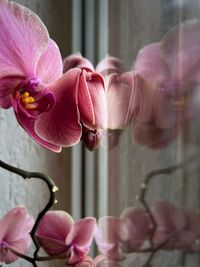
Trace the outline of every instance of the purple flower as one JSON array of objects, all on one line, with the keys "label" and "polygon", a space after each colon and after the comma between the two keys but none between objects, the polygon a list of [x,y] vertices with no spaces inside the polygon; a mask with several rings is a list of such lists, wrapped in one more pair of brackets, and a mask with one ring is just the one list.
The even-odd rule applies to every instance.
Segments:
[{"label": "purple flower", "polygon": [[58,48],[54,41],[50,39],[46,28],[40,19],[32,12],[26,8],[15,3],[2,0],[0,3],[0,24],[1,28],[0,45],[0,106],[3,108],[13,107],[17,120],[30,136],[43,146],[57,152],[61,151],[61,147],[71,146],[79,142],[82,134],[82,124],[93,130],[106,128],[107,122],[107,118],[106,101],[103,78],[98,74],[94,72],[79,68],[74,68],[69,70],[63,75],[63,65],[61,56]]},{"label": "purple flower", "polygon": [[96,219],[88,217],[74,222],[71,216],[67,213],[63,211],[48,211],[42,219],[37,230],[36,235],[39,243],[48,254],[54,256],[58,256],[64,253],[66,256],[66,264],[76,264],[85,258],[89,252],[93,237],[96,224]]},{"label": "purple flower", "polygon": [[11,263],[17,260],[19,258],[11,251],[13,250],[23,254],[24,253],[26,253],[29,246],[31,242],[31,238],[29,234],[32,229],[34,222],[32,216],[29,215],[25,207],[20,206],[12,209],[0,220],[0,262],[4,262],[7,264]]}]

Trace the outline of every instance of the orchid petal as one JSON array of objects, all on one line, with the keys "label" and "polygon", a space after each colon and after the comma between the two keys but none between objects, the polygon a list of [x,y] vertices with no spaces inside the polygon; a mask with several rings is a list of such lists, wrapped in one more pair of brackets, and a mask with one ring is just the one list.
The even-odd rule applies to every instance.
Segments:
[{"label": "orchid petal", "polygon": [[0,78],[2,77],[15,75],[20,76],[34,76],[36,68],[37,63],[40,57],[46,48],[48,44],[49,36],[46,28],[38,16],[36,15],[30,10],[16,3],[3,0],[0,3],[0,26],[1,30],[0,47],[0,67],[1,71]]},{"label": "orchid petal", "polygon": [[4,240],[9,246],[10,242],[16,241],[19,239],[29,239],[29,233],[31,230],[33,226],[33,219],[27,212],[26,208],[24,207],[18,207],[9,211],[0,221],[0,240]]},{"label": "orchid petal", "polygon": [[200,52],[200,22],[196,20],[190,20],[192,21],[187,21],[178,26],[176,26],[169,31],[164,37],[161,42],[161,49],[164,56],[165,61],[167,62],[170,67],[174,79],[182,81],[186,79],[192,80],[194,75],[197,77],[197,72],[199,75],[200,60],[200,56],[199,58]]},{"label": "orchid petal", "polygon": [[127,239],[128,238],[126,229],[124,224],[122,220],[116,217],[112,216],[107,216],[99,219],[98,226],[98,228],[103,238],[107,243],[112,244],[119,243],[119,242]]},{"label": "orchid petal", "polygon": [[34,128],[36,133],[39,137],[47,142],[54,144],[58,146],[70,146],[78,143],[81,137],[81,127],[79,123],[79,117],[77,104],[78,84],[81,70],[77,69],[72,69],[64,74],[62,77],[48,87],[50,91],[54,93],[56,99],[56,103],[53,109],[46,113],[44,113],[39,117],[35,123]]},{"label": "orchid petal", "polygon": [[50,39],[49,42],[48,46],[44,53],[41,56],[38,62],[37,66],[36,75],[41,78],[42,82],[48,84],[49,84],[55,81],[62,76],[63,68],[62,62],[62,58],[60,52],[60,51],[57,45],[54,41]]},{"label": "orchid petal", "polygon": [[156,222],[157,227],[156,230],[154,237],[154,242],[158,244],[159,243],[166,241],[166,239],[171,237],[172,235],[177,233],[183,229],[185,227],[186,223],[186,219],[182,211],[172,204],[167,201],[159,201],[157,202],[156,202],[152,211],[152,213]]},{"label": "orchid petal", "polygon": [[107,97],[108,119],[108,127],[111,129],[121,129],[126,127],[130,122],[134,114],[137,110],[137,102],[135,98],[137,91],[137,89],[135,89],[137,85],[137,77],[131,72],[126,72],[128,73],[123,73],[120,77],[116,74],[112,74],[110,75],[108,87],[107,92]]},{"label": "orchid petal", "polygon": [[62,211],[56,211],[48,211],[41,220],[37,229],[36,235],[39,237],[49,238],[60,241],[64,243],[66,237],[72,229],[73,221],[72,217],[66,212]]},{"label": "orchid petal", "polygon": [[78,53],[69,56],[64,59],[63,64],[64,73],[73,68],[77,68],[84,69],[88,71],[94,71],[94,68],[91,62],[87,59],[81,56],[82,55]]},{"label": "orchid petal", "polygon": [[24,239],[15,240],[15,241],[9,243],[9,246],[7,248],[8,250],[5,257],[4,262],[7,264],[9,264],[16,261],[19,257],[17,256],[8,249],[12,249],[22,254],[24,254],[26,253],[31,242],[31,237],[29,236],[28,238]]},{"label": "orchid petal", "polygon": [[73,266],[76,267],[95,267],[96,266],[92,258],[88,257],[85,258]]},{"label": "orchid petal", "polygon": [[42,146],[55,152],[60,152],[61,150],[61,146],[58,146],[54,144],[48,142],[41,138],[36,132],[34,128],[35,128],[35,121],[34,119],[30,119],[26,118],[22,115],[21,117],[20,114],[21,113],[15,113],[17,119],[19,123],[30,136],[37,142]]},{"label": "orchid petal", "polygon": [[104,76],[104,77],[112,73],[121,73],[122,71],[122,61],[119,59],[115,57],[107,57],[100,61],[96,67],[96,72],[97,72]]},{"label": "orchid petal", "polygon": [[45,250],[48,255],[55,256],[57,256],[64,253],[65,252],[67,252],[67,247],[65,243],[65,242],[51,238],[46,237],[41,235],[41,236],[36,235],[37,240],[39,245]]},{"label": "orchid petal", "polygon": [[80,76],[78,96],[78,105],[80,113],[80,119],[86,128],[93,129],[105,129],[107,126],[107,118],[106,97],[104,85],[104,81],[101,75],[98,74],[93,72],[88,72],[84,70],[83,69],[81,76]]},{"label": "orchid petal", "polygon": [[165,129],[157,128],[153,125],[147,123],[143,123],[139,122],[136,121],[134,125],[134,138],[135,142],[140,143],[138,144],[146,145],[151,148],[154,149],[159,149],[164,147],[170,143],[176,136],[177,133],[175,129]]},{"label": "orchid petal", "polygon": [[7,77],[0,79],[0,107],[5,108],[10,108],[12,106],[11,99],[11,94],[13,93],[17,86],[21,85],[20,84],[23,80],[23,78],[21,77],[13,76],[9,76],[11,77]]},{"label": "orchid petal", "polygon": [[141,247],[145,240],[151,232],[151,222],[150,218],[148,214],[144,209],[140,208],[128,208],[122,213],[120,217],[123,221],[125,224],[128,231],[128,240],[130,244],[131,249]]},{"label": "orchid petal", "polygon": [[86,250],[90,246],[93,239],[96,224],[96,220],[93,218],[87,217],[85,218],[80,220],[74,223],[74,224],[69,234],[67,235],[66,240],[66,245],[74,244],[72,245],[84,248],[85,246]]},{"label": "orchid petal", "polygon": [[149,90],[153,90],[158,87],[159,87],[171,78],[171,76],[170,71],[168,66],[164,60],[161,54],[160,48],[160,44],[158,43],[152,43],[142,48],[139,52],[136,58],[136,60],[134,66],[135,72],[141,76],[147,83],[148,81],[149,87],[148,85]]}]

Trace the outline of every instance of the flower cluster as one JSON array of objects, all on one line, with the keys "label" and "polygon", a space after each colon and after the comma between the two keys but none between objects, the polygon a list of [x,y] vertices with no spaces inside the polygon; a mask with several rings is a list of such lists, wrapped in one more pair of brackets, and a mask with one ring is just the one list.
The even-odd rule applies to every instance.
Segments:
[{"label": "flower cluster", "polygon": [[[168,201],[157,201],[151,209],[151,214],[146,211],[142,208],[137,208],[131,207],[124,210],[120,217],[108,216],[100,218],[97,224],[95,218],[91,217],[87,217],[74,222],[73,218],[65,211],[48,211],[41,220],[36,232],[36,238],[41,248],[45,250],[48,255],[58,258],[63,259],[67,266],[81,267],[82,266],[95,266],[99,267],[106,266],[119,266],[120,262],[126,259],[126,255],[134,252],[147,253],[152,252],[158,249],[169,250],[179,249],[185,252],[200,252],[199,240],[200,240],[200,210],[183,210]],[[31,238],[29,234],[34,224],[32,216],[28,214],[25,207],[21,206],[10,210],[0,221],[1,226],[0,237],[1,246],[0,251],[1,262],[11,263],[17,260],[19,254],[26,253],[31,242]],[[99,250],[103,254],[98,256],[93,260],[87,256],[94,238]],[[156,225],[154,228],[151,216],[153,216]]]},{"label": "flower cluster", "polygon": [[109,57],[102,60],[95,69],[90,61],[78,54],[72,55],[62,60],[59,49],[54,41],[49,36],[47,29],[38,16],[28,9],[18,4],[4,0],[0,0],[0,22],[1,26],[0,47],[0,107],[7,109],[12,106],[19,123],[31,137],[41,145],[53,151],[58,152],[64,147],[76,145],[81,139],[91,151],[98,147],[105,130],[107,129],[111,147],[116,144],[122,130],[131,122],[133,122],[135,142],[154,148],[161,148],[170,143],[180,131],[184,130],[190,121],[197,118],[199,114],[199,80],[200,60],[199,56],[200,39],[198,38],[200,29],[200,21],[188,21],[170,30],[160,42],[147,45],[139,51],[131,71],[124,71],[120,59]]}]

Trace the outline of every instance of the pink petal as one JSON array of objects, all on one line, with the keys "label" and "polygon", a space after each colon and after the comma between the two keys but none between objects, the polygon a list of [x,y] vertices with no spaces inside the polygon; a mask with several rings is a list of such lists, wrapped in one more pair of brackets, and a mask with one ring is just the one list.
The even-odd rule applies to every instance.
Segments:
[{"label": "pink petal", "polygon": [[33,226],[34,222],[32,216],[29,215],[25,207],[18,207],[9,211],[0,221],[0,240],[2,240],[8,244],[9,246],[13,241],[17,241],[19,239],[29,239],[29,233],[31,230]]},{"label": "pink petal", "polygon": [[112,73],[121,73],[123,68],[121,60],[115,57],[107,57],[100,61],[96,67],[96,72],[100,73],[101,75],[106,76]]},{"label": "pink petal", "polygon": [[67,235],[66,240],[66,245],[71,245],[81,247],[86,247],[86,250],[90,246],[93,239],[96,224],[96,220],[93,218],[88,217],[80,220],[74,223],[73,227],[71,229],[70,233]]},{"label": "pink petal", "polygon": [[167,201],[158,201],[160,202],[156,202],[152,211],[155,221],[156,221],[157,227],[154,237],[154,242],[158,244],[173,236],[173,234],[175,234],[182,230],[185,227],[186,223],[186,219],[182,211],[175,206],[174,204],[170,203]]},{"label": "pink petal", "polygon": [[45,215],[41,220],[37,229],[36,235],[40,238],[48,238],[53,240],[53,239],[64,243],[66,237],[72,229],[73,221],[72,217],[66,212],[62,211],[56,211],[48,211]]},{"label": "pink petal", "polygon": [[0,48],[0,66],[1,72],[0,77],[16,75],[15,76],[27,75],[25,76],[35,76],[36,66],[38,61],[40,57],[47,47],[49,38],[48,33],[46,28],[38,16],[28,9],[20,5],[13,2],[2,0],[0,3],[0,25],[1,29]]},{"label": "pink petal", "polygon": [[65,252],[67,252],[67,247],[64,241],[57,240],[52,238],[45,237],[41,235],[41,236],[36,235],[37,240],[39,244],[48,254],[49,255],[53,256],[57,256],[64,253]]},{"label": "pink petal", "polygon": [[6,256],[4,260],[6,264],[9,264],[16,261],[19,257],[15,255],[15,254],[10,251],[9,252],[9,247],[10,248],[20,253],[25,254],[27,253],[28,248],[30,245],[31,241],[31,237],[29,235],[29,238],[16,240],[16,241],[11,242],[8,247],[8,252],[7,250]]},{"label": "pink petal", "polygon": [[172,73],[174,77],[174,79],[182,81],[187,79],[192,80],[195,75],[199,81],[198,74],[199,76],[200,59],[199,54],[200,56],[200,22],[196,20],[190,20],[192,21],[187,21],[178,26],[176,26],[169,31],[164,37],[161,42],[161,49],[166,61],[170,67]]},{"label": "pink petal", "polygon": [[35,120],[26,118],[24,116],[20,116],[20,114],[15,114],[17,119],[19,123],[30,136],[37,142],[42,146],[55,152],[59,152],[61,151],[61,147],[54,144],[48,142],[43,139],[36,133],[34,127],[35,129]]},{"label": "pink petal", "polygon": [[157,126],[146,123],[141,123],[136,121],[134,125],[134,138],[135,142],[140,144],[145,145],[153,149],[159,149],[164,147],[171,143],[176,136],[177,132],[176,133],[176,129],[163,129],[157,128],[155,127]]},{"label": "pink petal", "polygon": [[91,62],[87,59],[81,56],[82,55],[78,53],[69,56],[65,58],[63,62],[63,66],[64,72],[66,72],[71,69],[74,68],[86,69],[88,71],[93,71],[94,69],[94,68]]},{"label": "pink petal", "polygon": [[88,257],[86,257],[86,258],[82,260],[73,266],[76,267],[95,267],[96,266],[92,258]]},{"label": "pink petal", "polygon": [[137,55],[134,67],[136,73],[140,75],[149,85],[149,90],[153,90],[157,88],[162,86],[163,84],[171,79],[171,76],[169,68],[167,64],[164,60],[162,56],[159,43],[152,43],[142,48]]},{"label": "pink petal", "polygon": [[150,218],[148,214],[144,209],[140,208],[129,208],[124,211],[120,217],[123,221],[125,224],[128,231],[128,242],[131,250],[132,249],[141,247],[145,240],[150,235],[151,231],[151,222]]},{"label": "pink petal", "polygon": [[98,74],[93,72],[88,72],[84,70],[83,69],[81,76],[80,76],[78,96],[78,105],[80,113],[80,119],[86,128],[93,129],[103,129],[107,127],[107,116],[106,97],[104,85],[104,81],[101,75]]},{"label": "pink petal", "polygon": [[112,244],[118,243],[123,240],[125,240],[128,238],[126,229],[122,220],[116,217],[112,216],[107,216],[99,219],[98,226],[98,228],[102,236],[103,240],[105,240],[107,243]]},{"label": "pink petal", "polygon": [[42,82],[45,83],[49,84],[55,81],[62,76],[63,69],[62,60],[61,56],[60,51],[57,45],[54,41],[50,39],[49,42],[48,46],[44,53],[41,56],[38,62],[37,66],[36,75],[41,78]]},{"label": "pink petal", "polygon": [[137,92],[135,88],[137,87],[137,78],[132,72],[128,72],[126,73],[121,74],[123,75],[112,74],[110,75],[108,87],[107,92],[107,97],[108,119],[108,127],[111,129],[121,129],[126,127],[130,122],[134,114],[137,110],[137,103],[135,97]]},{"label": "pink petal", "polygon": [[49,85],[49,89],[54,93],[56,99],[56,103],[54,108],[50,111],[41,115],[35,123],[35,131],[38,136],[42,139],[57,146],[70,146],[78,143],[81,137],[81,127],[79,123],[79,116],[77,106],[78,83],[81,72],[81,70],[77,69],[72,69],[64,74],[64,75],[53,84]]},{"label": "pink petal", "polygon": [[23,77],[11,76],[9,77],[7,77],[0,79],[0,107],[5,108],[10,108],[12,104],[11,101],[11,94],[13,94],[15,89],[19,86],[20,82],[21,84],[23,80]]}]

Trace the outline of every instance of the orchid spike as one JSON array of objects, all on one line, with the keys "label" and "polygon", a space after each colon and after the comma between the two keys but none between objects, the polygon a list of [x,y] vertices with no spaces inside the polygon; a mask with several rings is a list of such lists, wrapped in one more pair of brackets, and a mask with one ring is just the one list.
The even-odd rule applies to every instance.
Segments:
[{"label": "orchid spike", "polygon": [[85,258],[89,252],[95,230],[96,220],[93,218],[88,217],[74,222],[71,216],[67,213],[63,211],[48,211],[42,219],[37,230],[36,235],[38,241],[41,246],[49,255],[56,256],[65,253],[66,257],[66,264],[76,264],[80,261],[85,259]]},{"label": "orchid spike", "polygon": [[7,213],[1,220],[0,218],[0,262],[3,262],[7,264],[14,262],[18,259],[18,258],[19,257],[12,253],[12,249],[22,254],[27,252],[29,246],[31,242],[31,236],[28,234],[31,232],[34,222],[32,216],[28,214],[26,208],[22,206],[21,206],[14,208]]}]

